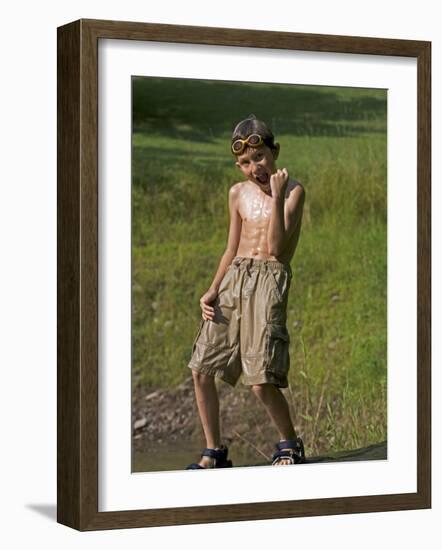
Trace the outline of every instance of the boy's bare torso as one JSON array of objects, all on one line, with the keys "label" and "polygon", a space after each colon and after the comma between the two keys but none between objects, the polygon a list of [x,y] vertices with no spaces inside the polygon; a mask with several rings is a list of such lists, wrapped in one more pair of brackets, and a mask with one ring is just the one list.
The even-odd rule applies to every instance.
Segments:
[{"label": "boy's bare torso", "polygon": [[[280,256],[276,257],[269,253],[267,237],[272,207],[272,198],[270,194],[265,192],[255,183],[248,181],[236,183],[234,187],[238,186],[237,207],[241,220],[241,228],[240,239],[237,252],[238,256],[264,260],[277,260],[283,263],[289,263],[295,252],[299,238],[301,224],[299,223],[290,241]],[[286,201],[299,183],[293,180],[289,180],[286,191],[285,200]]]}]

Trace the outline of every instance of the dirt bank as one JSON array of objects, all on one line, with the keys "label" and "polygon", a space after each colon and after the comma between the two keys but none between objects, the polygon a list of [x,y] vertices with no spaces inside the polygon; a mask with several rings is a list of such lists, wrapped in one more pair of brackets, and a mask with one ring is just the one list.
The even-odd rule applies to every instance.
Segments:
[{"label": "dirt bank", "polygon": [[[134,456],[140,456],[164,450],[168,452],[178,452],[185,447],[201,450],[205,445],[196,406],[192,379],[190,378],[173,390],[148,390],[139,388],[134,391],[132,407],[133,447]],[[262,407],[249,389],[239,384],[235,389],[222,382],[217,382],[220,401],[221,423],[223,442],[229,446],[231,456],[235,456],[237,465],[254,465],[268,463],[274,451],[274,445],[278,438],[277,433]],[[295,424],[296,431],[304,440],[306,451],[312,462],[322,462],[338,460],[369,460],[386,458],[386,442],[355,450],[341,450],[341,452],[330,452],[330,443],[325,436],[315,438],[313,445],[310,427],[302,418],[297,418],[293,405],[297,398],[284,389],[293,417],[300,422]],[[188,459],[197,459],[196,454]],[[180,463],[186,461],[183,457]]]},{"label": "dirt bank", "polygon": [[[192,379],[190,378],[173,390],[165,390],[147,391],[138,389],[134,392],[133,401],[132,418],[134,451],[144,451],[154,443],[158,444],[200,440],[203,445],[203,435],[196,406]],[[222,382],[218,382],[218,388],[220,403],[222,435],[224,443],[230,446],[251,450],[259,456],[270,457],[273,451],[273,446],[277,436],[275,429],[270,423],[267,416],[249,389],[239,386],[234,389]]]}]

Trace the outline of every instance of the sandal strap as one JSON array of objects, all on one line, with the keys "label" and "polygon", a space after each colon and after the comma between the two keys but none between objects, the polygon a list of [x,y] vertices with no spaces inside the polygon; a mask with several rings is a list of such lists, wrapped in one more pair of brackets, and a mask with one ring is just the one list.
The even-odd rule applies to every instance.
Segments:
[{"label": "sandal strap", "polygon": [[227,458],[227,452],[228,452],[226,447],[221,447],[220,449],[206,448],[203,451],[201,456],[204,456],[212,458],[216,460],[217,461],[225,461]]},{"label": "sandal strap", "polygon": [[[231,460],[227,460],[228,451],[227,447],[223,446],[219,449],[205,448],[200,456],[204,456],[214,459],[214,465],[208,468],[225,468],[232,467],[233,465]],[[189,465],[186,469],[207,469],[199,464],[195,463]]]},{"label": "sandal strap", "polygon": [[298,437],[299,438],[287,440],[283,440],[277,443],[276,446],[277,451],[274,454],[272,458],[274,464],[283,458],[287,458],[291,460],[293,464],[301,463],[305,461],[305,456],[304,447],[302,439]]},{"label": "sandal strap", "polygon": [[300,462],[300,458],[297,454],[292,451],[279,451],[273,454],[272,461],[273,459],[272,465],[274,465],[282,459],[287,459],[291,461],[291,464],[295,464]]},{"label": "sandal strap", "polygon": [[289,449],[296,449],[296,450],[300,448],[300,440],[298,437],[297,439],[283,440],[279,442],[275,445],[278,450]]}]

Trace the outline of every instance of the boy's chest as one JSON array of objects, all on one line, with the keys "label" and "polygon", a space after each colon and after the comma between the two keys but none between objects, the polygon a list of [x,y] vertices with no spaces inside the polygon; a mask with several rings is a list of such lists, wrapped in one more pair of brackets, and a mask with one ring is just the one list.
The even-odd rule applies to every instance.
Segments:
[{"label": "boy's chest", "polygon": [[239,212],[243,221],[243,222],[260,223],[268,223],[271,214],[272,204],[271,197],[269,197],[263,193],[259,193],[253,190],[248,189],[243,191],[240,196],[239,205]]}]

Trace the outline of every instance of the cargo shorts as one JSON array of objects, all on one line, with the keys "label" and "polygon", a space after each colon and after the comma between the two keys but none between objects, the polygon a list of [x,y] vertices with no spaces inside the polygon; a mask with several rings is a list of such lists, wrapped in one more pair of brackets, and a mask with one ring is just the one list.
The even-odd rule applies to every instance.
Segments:
[{"label": "cargo shorts", "polygon": [[288,386],[287,374],[290,366],[289,351],[289,336],[286,326],[288,293],[292,276],[290,265],[275,261],[257,260],[250,258],[236,257],[227,270],[219,288],[217,297],[214,302],[215,315],[213,320],[202,320],[192,348],[192,356],[188,366],[199,373],[216,376],[234,387],[242,374],[243,385],[250,385],[270,383],[282,388]]}]

